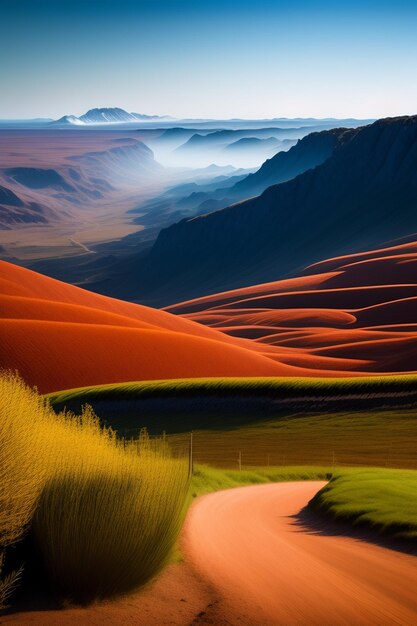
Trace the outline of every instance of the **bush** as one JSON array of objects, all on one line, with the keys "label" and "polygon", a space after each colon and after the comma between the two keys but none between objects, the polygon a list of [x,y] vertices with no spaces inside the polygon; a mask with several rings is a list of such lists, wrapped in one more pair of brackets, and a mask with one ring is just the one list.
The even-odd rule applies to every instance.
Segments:
[{"label": "bush", "polygon": [[107,597],[130,590],[144,583],[159,571],[169,557],[181,525],[187,478],[183,462],[175,459],[161,458],[154,454],[137,458],[117,452],[103,467],[93,466],[90,459],[77,470],[60,474],[48,483],[42,495],[34,525],[35,536],[51,577],[77,600],[86,601],[99,597]]},{"label": "bush", "polygon": [[143,432],[137,441],[119,442],[111,429],[102,429],[91,408],[85,407],[80,417],[67,413],[55,414],[36,392],[30,389],[15,375],[6,374],[1,377],[2,392],[0,444],[2,467],[2,480],[0,526],[3,547],[19,539],[32,517],[35,542],[51,577],[65,594],[75,601],[87,601],[126,592],[149,580],[167,561],[180,529],[188,488],[188,459],[171,457],[164,440],[152,440]]},{"label": "bush", "polygon": [[12,374],[5,373],[0,376],[0,545],[2,549],[12,544],[21,538],[34,512],[36,504],[47,475],[47,468],[40,452],[43,448],[42,427],[45,419],[46,403],[36,392],[26,387],[22,381]]},{"label": "bush", "polygon": [[46,403],[36,392],[29,389],[12,373],[3,373],[0,377],[0,609],[6,608],[8,599],[20,578],[22,568],[4,575],[5,549],[16,542],[22,537],[30,522],[47,475],[45,464],[39,454],[34,454],[34,450],[40,450],[42,446],[42,435],[39,426],[43,421]]}]

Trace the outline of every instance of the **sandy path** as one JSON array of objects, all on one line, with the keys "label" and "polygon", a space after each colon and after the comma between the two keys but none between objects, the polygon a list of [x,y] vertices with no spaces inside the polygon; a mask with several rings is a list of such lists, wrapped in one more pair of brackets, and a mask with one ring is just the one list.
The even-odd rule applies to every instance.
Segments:
[{"label": "sandy path", "polygon": [[212,611],[213,624],[223,624],[332,626],[381,625],[400,624],[409,626],[417,624],[417,558],[352,538],[308,531],[294,517],[324,483],[315,482],[271,484],[220,492],[206,497],[192,510],[188,522],[186,540],[187,552],[197,571],[215,586],[221,599]]},{"label": "sandy path", "polygon": [[300,482],[262,485],[219,492],[199,499],[189,512],[181,541],[186,563],[172,565],[155,582],[142,592],[117,602],[88,608],[16,614],[0,619],[1,624],[27,625],[119,624],[152,626],[168,624],[179,626],[210,624],[217,626],[312,626],[401,625],[412,626],[417,623],[417,557],[348,537],[327,534],[326,528],[317,533],[302,525],[295,516],[324,483],[320,482]]}]

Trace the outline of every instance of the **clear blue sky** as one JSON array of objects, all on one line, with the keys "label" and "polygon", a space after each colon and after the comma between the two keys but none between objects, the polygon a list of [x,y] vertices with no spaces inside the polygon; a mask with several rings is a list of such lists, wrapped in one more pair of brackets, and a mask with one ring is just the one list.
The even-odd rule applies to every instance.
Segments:
[{"label": "clear blue sky", "polygon": [[67,113],[80,114],[93,106],[119,106],[131,111],[187,117],[352,117],[374,117],[417,113],[417,2],[404,0],[393,2],[356,1],[254,0],[250,1],[154,0],[0,0],[0,118],[57,117]]}]

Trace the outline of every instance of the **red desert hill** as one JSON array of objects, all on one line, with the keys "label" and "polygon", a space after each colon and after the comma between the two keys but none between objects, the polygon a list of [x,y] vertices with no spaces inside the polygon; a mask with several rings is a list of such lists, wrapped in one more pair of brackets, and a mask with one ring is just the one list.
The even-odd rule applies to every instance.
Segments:
[{"label": "red desert hill", "polygon": [[303,276],[222,293],[171,306],[163,311],[98,295],[5,262],[0,262],[1,367],[19,371],[26,380],[44,392],[80,386],[133,380],[217,376],[350,376],[384,373],[405,373],[417,370],[417,241],[379,250],[327,260],[310,267]]},{"label": "red desert hill", "polygon": [[302,277],[257,285],[200,298],[167,307],[167,311],[178,314],[234,337],[249,338],[255,344],[271,348],[270,357],[292,366],[313,368],[317,370],[335,370],[335,375],[354,373],[403,373],[417,370],[417,241],[409,243],[331,259],[310,266]]},{"label": "red desert hill", "polygon": [[277,362],[264,355],[265,350],[259,346],[252,350],[252,343],[238,338],[232,338],[222,333],[166,312],[101,296],[41,275],[32,271],[0,261],[1,367],[18,371],[30,384],[35,385],[43,392],[80,386],[133,380],[215,376],[278,376],[299,375],[305,372]]}]

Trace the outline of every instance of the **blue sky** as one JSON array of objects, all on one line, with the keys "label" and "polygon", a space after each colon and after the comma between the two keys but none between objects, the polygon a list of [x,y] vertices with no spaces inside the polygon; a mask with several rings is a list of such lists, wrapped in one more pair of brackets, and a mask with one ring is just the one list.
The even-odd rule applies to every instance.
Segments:
[{"label": "blue sky", "polygon": [[0,0],[0,118],[57,117],[67,113],[80,114],[93,106],[117,106],[140,113],[169,114],[181,117],[376,117],[417,113],[417,3],[401,0],[394,2],[353,1],[347,2],[266,0],[262,1],[142,0],[54,0]]}]

